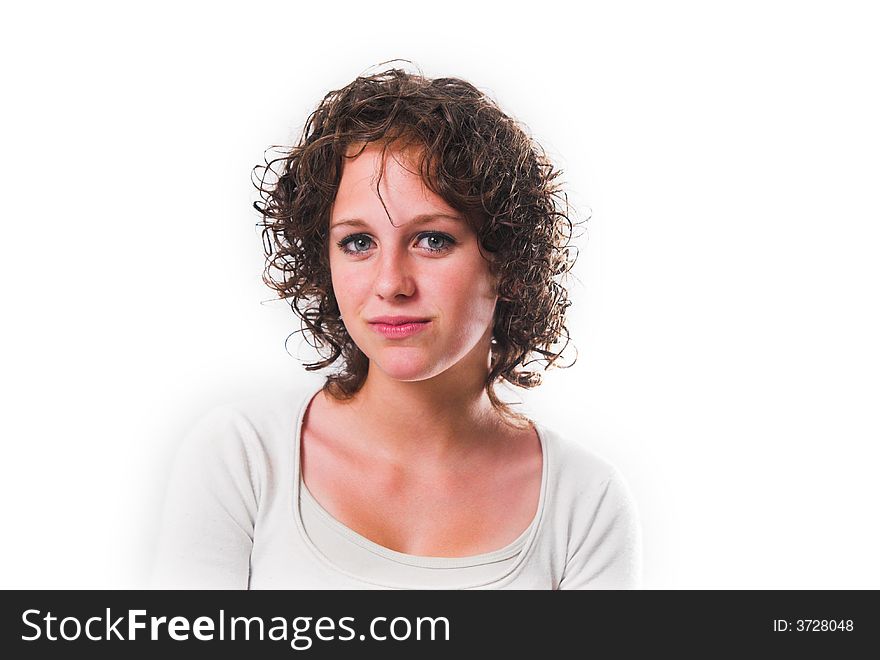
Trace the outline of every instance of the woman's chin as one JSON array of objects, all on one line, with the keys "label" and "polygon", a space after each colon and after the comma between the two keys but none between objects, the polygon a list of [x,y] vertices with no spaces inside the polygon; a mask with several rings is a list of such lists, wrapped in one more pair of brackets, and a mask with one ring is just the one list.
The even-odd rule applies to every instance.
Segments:
[{"label": "woman's chin", "polygon": [[395,380],[409,382],[425,380],[434,376],[442,370],[439,366],[426,360],[408,359],[398,359],[376,360],[371,361],[371,366],[375,366],[385,375],[390,378]]}]

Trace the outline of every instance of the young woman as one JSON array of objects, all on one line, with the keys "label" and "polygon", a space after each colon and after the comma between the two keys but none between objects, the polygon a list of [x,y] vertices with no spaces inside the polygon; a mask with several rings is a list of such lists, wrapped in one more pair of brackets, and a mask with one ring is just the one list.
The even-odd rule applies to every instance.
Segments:
[{"label": "young woman", "polygon": [[525,131],[471,84],[455,78],[430,79],[393,68],[329,93],[308,120],[299,144],[258,171],[267,265],[264,280],[291,304],[324,359],[306,367],[313,371],[335,366],[319,387],[217,407],[192,430],[180,451],[171,482],[154,578],[155,586],[218,588],[498,588],[531,589],[631,588],[639,585],[640,535],[635,508],[618,471],[583,445],[584,438],[563,438],[548,426],[516,413],[494,391],[499,380],[524,388],[539,385],[541,375],[521,368],[540,359],[554,367],[568,341],[564,312],[570,303],[560,280],[575,262],[569,247],[572,227],[554,169]]}]

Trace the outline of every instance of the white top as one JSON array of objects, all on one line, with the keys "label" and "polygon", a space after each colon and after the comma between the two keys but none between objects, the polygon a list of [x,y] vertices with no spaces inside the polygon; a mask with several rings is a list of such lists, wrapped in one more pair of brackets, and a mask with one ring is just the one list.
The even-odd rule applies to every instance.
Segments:
[{"label": "white top", "polygon": [[491,552],[465,557],[431,557],[403,554],[375,543],[339,522],[314,499],[301,478],[300,444],[303,416],[317,390],[312,385],[263,399],[248,399],[214,408],[195,425],[179,448],[169,485],[151,585],[162,588],[313,589],[619,589],[640,587],[641,559],[641,531],[634,502],[620,473],[608,462],[580,445],[533,421],[544,453],[538,509],[531,523],[513,543]]},{"label": "white top", "polygon": [[370,578],[376,581],[397,585],[419,584],[439,588],[448,588],[452,579],[465,584],[479,580],[488,581],[503,577],[517,560],[531,529],[531,525],[514,541],[503,548],[483,554],[459,558],[431,557],[404,554],[382,546],[352,530],[337,520],[314,499],[302,481],[300,487],[300,510],[302,522],[306,535],[321,554],[335,566],[361,578]]}]

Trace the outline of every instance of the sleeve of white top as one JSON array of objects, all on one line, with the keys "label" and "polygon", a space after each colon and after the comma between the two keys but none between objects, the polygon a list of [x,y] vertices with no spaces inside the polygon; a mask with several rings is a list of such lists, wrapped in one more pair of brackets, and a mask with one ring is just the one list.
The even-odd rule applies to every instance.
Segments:
[{"label": "sleeve of white top", "polygon": [[260,484],[257,475],[256,444],[252,440],[253,429],[240,414],[229,408],[218,407],[200,419],[185,437],[176,455],[167,492],[151,582],[153,588],[182,589],[248,589],[249,570]]},{"label": "sleeve of white top", "polygon": [[572,539],[571,551],[558,589],[636,589],[641,587],[641,573],[642,549],[641,528],[635,504],[627,485],[620,473],[615,468],[601,489],[594,515],[583,527],[583,532]]}]

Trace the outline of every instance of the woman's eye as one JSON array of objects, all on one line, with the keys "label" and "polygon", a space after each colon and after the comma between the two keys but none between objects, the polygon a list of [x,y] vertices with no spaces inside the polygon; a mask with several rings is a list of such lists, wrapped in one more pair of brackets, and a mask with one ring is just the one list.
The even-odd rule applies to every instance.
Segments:
[{"label": "woman's eye", "polygon": [[367,235],[352,235],[341,240],[337,244],[342,250],[343,252],[356,253],[366,252],[369,248],[372,241]]},{"label": "woman's eye", "polygon": [[432,252],[441,252],[449,249],[455,241],[450,237],[443,234],[435,233],[431,233],[429,234],[425,234],[419,237],[419,244]]}]

